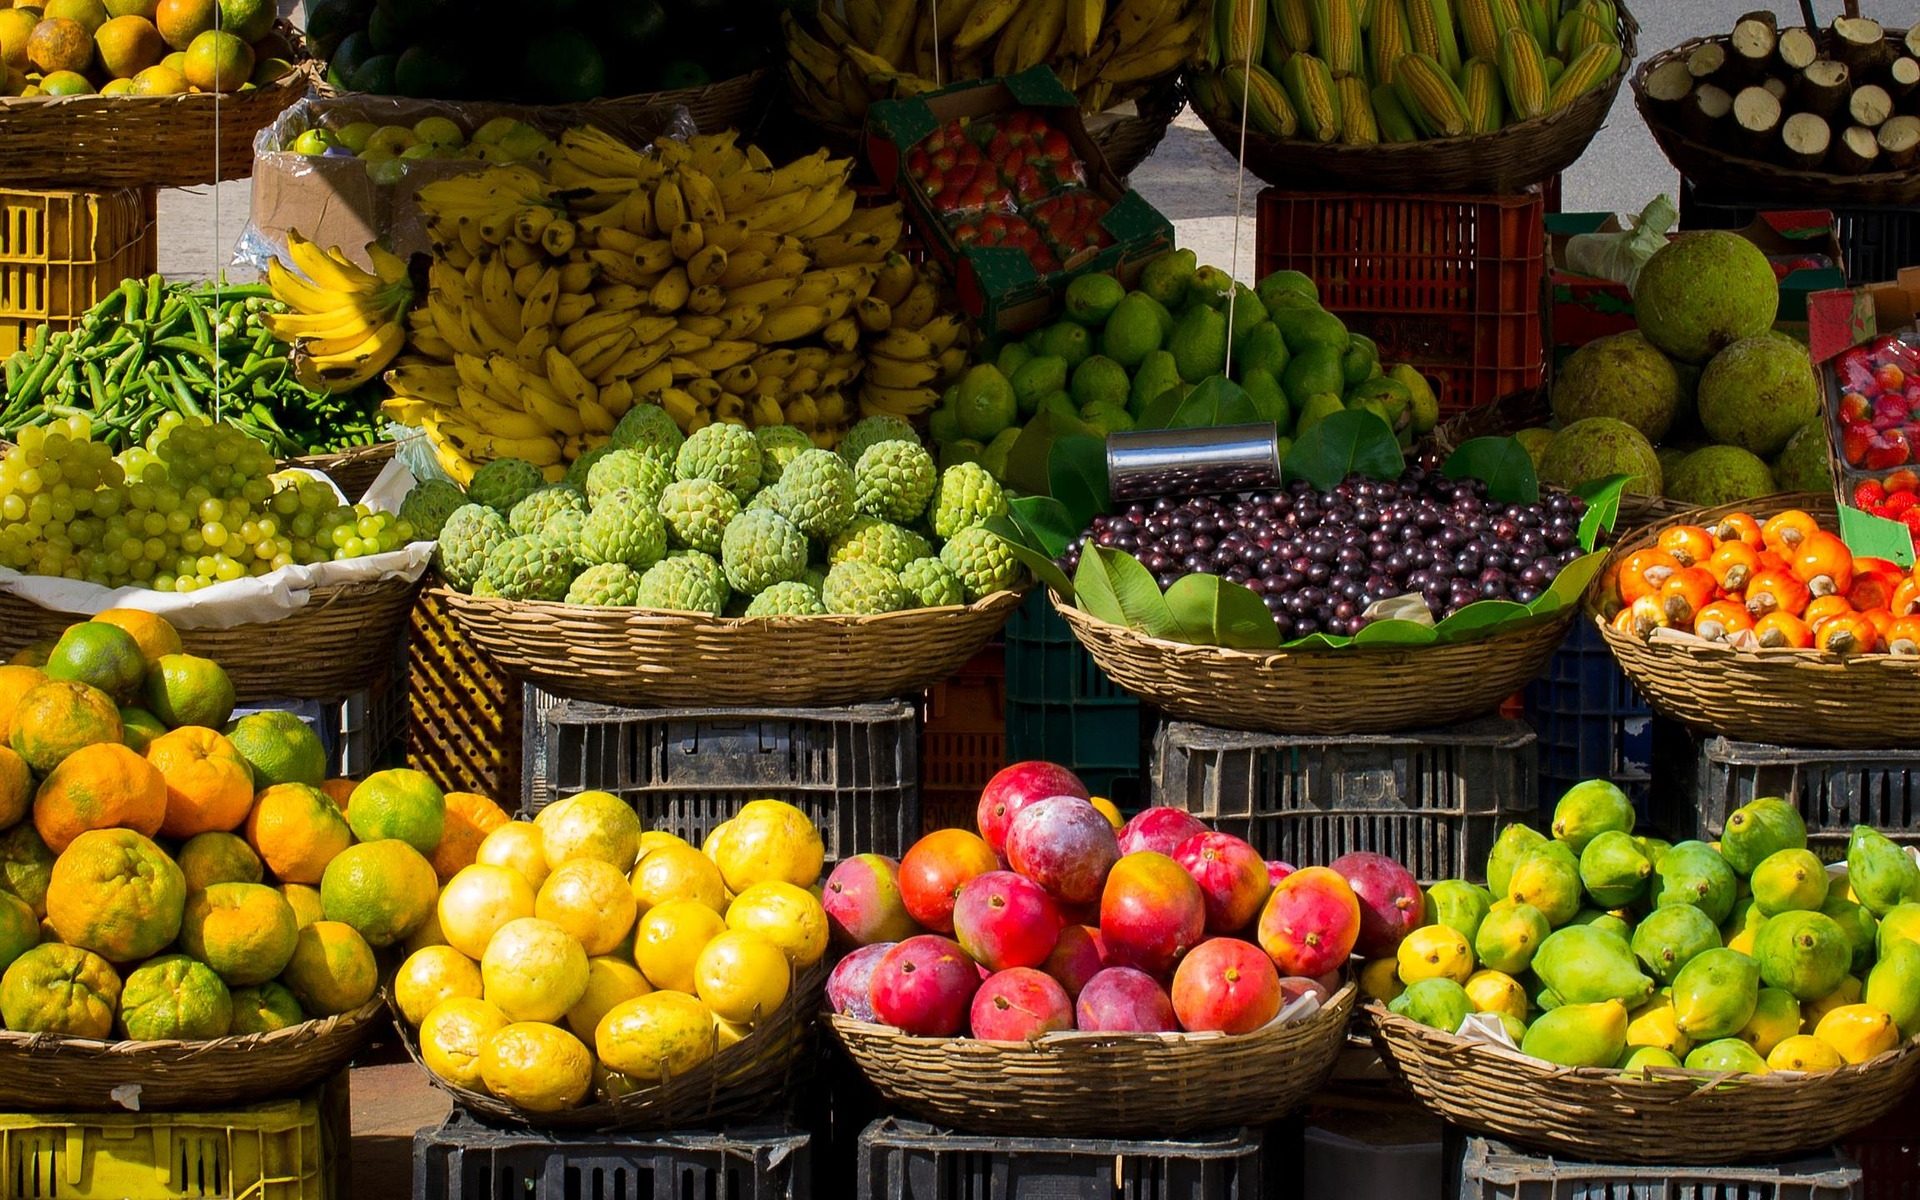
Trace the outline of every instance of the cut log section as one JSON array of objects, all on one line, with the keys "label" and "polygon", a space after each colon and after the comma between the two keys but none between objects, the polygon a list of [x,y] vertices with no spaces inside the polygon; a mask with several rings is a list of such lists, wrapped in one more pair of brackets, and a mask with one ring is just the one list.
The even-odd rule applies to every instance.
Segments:
[{"label": "cut log section", "polygon": [[1714,84],[1702,84],[1696,88],[1687,102],[1680,106],[1680,119],[1682,126],[1693,139],[1708,143],[1721,132],[1725,120],[1732,108],[1732,96],[1724,89]]},{"label": "cut log section", "polygon": [[1838,174],[1863,174],[1878,170],[1880,150],[1875,131],[1857,124],[1847,128],[1832,148],[1826,169]]},{"label": "cut log section", "polygon": [[1876,128],[1893,115],[1894,110],[1893,101],[1886,89],[1876,84],[1867,84],[1854,90],[1849,98],[1848,112],[1855,124],[1871,129]]},{"label": "cut log section", "polygon": [[1788,117],[1781,127],[1781,144],[1786,164],[1809,170],[1818,169],[1827,158],[1832,140],[1831,126],[1825,119],[1812,113],[1802,112]]},{"label": "cut log section", "polygon": [[1650,72],[1645,85],[1645,91],[1649,98],[1660,104],[1671,106],[1679,104],[1690,96],[1695,85],[1695,80],[1684,60],[1673,59],[1665,62]]},{"label": "cut log section", "polygon": [[1859,77],[1863,78],[1876,71],[1885,62],[1888,55],[1884,28],[1872,18],[1844,16],[1835,17],[1830,29],[1831,39],[1830,51],[1835,58],[1849,65]]},{"label": "cut log section", "polygon": [[1797,107],[1822,118],[1832,117],[1844,110],[1849,96],[1851,73],[1846,64],[1834,60],[1822,59],[1810,64],[1797,78],[1796,96]]},{"label": "cut log section", "polygon": [[1903,115],[1894,117],[1882,125],[1876,133],[1882,170],[1909,170],[1920,158],[1920,116]]},{"label": "cut log section", "polygon": [[1724,69],[1727,59],[1727,51],[1725,45],[1719,42],[1705,42],[1689,53],[1687,60],[1688,69],[1695,79],[1704,81],[1713,79]]},{"label": "cut log section", "polygon": [[1740,143],[1749,154],[1764,156],[1778,138],[1783,112],[1779,100],[1763,86],[1753,86],[1742,89],[1734,98],[1731,109]]},{"label": "cut log section", "polygon": [[1777,40],[1777,52],[1780,63],[1790,74],[1796,74],[1804,70],[1819,58],[1819,47],[1816,37],[1806,28],[1794,27],[1779,32]]},{"label": "cut log section", "polygon": [[1755,11],[1742,16],[1735,24],[1729,39],[1733,64],[1743,78],[1755,80],[1762,78],[1775,54],[1778,40],[1776,18],[1771,11]]},{"label": "cut log section", "polygon": [[1894,59],[1888,67],[1886,90],[1896,101],[1902,101],[1911,96],[1920,85],[1920,61],[1912,57],[1901,56]]}]

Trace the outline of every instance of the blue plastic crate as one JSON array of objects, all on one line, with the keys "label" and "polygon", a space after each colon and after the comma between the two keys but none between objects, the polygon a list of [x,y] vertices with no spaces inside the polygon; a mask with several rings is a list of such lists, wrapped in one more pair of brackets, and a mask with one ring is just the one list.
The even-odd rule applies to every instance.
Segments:
[{"label": "blue plastic crate", "polygon": [[1619,668],[1596,628],[1585,620],[1575,622],[1565,642],[1549,662],[1546,672],[1526,689],[1525,717],[1537,733],[1541,804],[1550,808],[1567,789],[1584,779],[1609,778],[1628,793],[1642,822],[1658,825],[1658,814],[1652,812],[1653,712]]}]

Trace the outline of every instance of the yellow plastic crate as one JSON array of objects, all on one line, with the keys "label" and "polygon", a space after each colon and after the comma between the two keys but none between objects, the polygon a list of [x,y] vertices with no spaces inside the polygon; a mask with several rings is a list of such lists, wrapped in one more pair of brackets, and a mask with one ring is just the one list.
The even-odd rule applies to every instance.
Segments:
[{"label": "yellow plastic crate", "polygon": [[303,1097],[225,1111],[190,1113],[61,1114],[0,1114],[0,1200],[333,1200],[344,1196],[349,1132],[347,1075]]},{"label": "yellow plastic crate", "polygon": [[520,794],[521,749],[521,688],[496,668],[461,634],[444,605],[427,592],[421,592],[411,613],[408,646],[407,698],[409,710],[407,738],[407,764],[428,774],[445,789],[478,792],[510,806]]},{"label": "yellow plastic crate", "polygon": [[157,266],[156,191],[150,188],[129,188],[110,191],[39,191],[0,189],[0,356],[20,348],[35,327],[44,323],[56,331],[70,329],[85,312],[127,278],[149,276]]}]

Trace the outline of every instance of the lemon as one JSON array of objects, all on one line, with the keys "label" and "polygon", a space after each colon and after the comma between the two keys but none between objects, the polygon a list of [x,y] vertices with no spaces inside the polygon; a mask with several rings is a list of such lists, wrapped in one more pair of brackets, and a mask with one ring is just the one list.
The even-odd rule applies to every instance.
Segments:
[{"label": "lemon", "polygon": [[559,865],[540,888],[535,903],[535,915],[558,925],[578,940],[590,957],[607,954],[621,943],[633,926],[638,906],[627,878],[621,869],[599,859],[578,859]]},{"label": "lemon", "polygon": [[719,867],[705,855],[682,842],[648,846],[643,838],[640,857],[629,878],[639,916],[659,904],[674,900],[694,900],[707,905],[717,912],[725,912],[726,886]]},{"label": "lemon", "polygon": [[728,888],[738,894],[761,882],[783,881],[805,889],[817,883],[825,859],[822,838],[807,816],[796,807],[777,800],[756,800],[745,805],[739,814],[726,824],[727,835],[716,845],[713,856]]},{"label": "lemon", "polygon": [[527,916],[507,923],[492,938],[481,961],[484,997],[515,1021],[559,1021],[584,995],[588,978],[587,956],[578,941],[554,923]]},{"label": "lemon", "polygon": [[797,968],[805,968],[821,960],[828,946],[828,921],[820,901],[812,893],[790,883],[771,881],[756,884],[740,893],[728,907],[726,921],[728,928],[755,933],[778,947]]},{"label": "lemon", "polygon": [[641,1080],[656,1081],[682,1075],[700,1065],[716,1052],[718,1039],[711,1012],[695,997],[674,991],[657,991],[619,1004],[605,1015],[594,1033],[599,1059],[608,1069]]},{"label": "lemon", "polygon": [[502,866],[517,871],[534,890],[542,885],[550,871],[546,856],[544,833],[534,822],[514,821],[488,832],[476,852],[476,864]]},{"label": "lemon", "polygon": [[1448,926],[1434,925],[1417,929],[1403,940],[1396,954],[1401,982],[1408,985],[1430,978],[1449,978],[1464,985],[1473,974],[1475,962],[1473,952],[1462,934]]},{"label": "lemon", "polygon": [[574,1107],[585,1097],[591,1080],[592,1057],[581,1040],[562,1028],[542,1022],[530,1021],[510,1024],[487,1039],[480,1054],[480,1069],[485,1088],[492,1094],[531,1112],[552,1112]]},{"label": "lemon", "polygon": [[474,1089],[482,1088],[480,1058],[484,1044],[492,1035],[509,1024],[508,1018],[494,1005],[482,999],[457,998],[445,1001],[432,1009],[421,1023],[419,1031],[422,1058],[428,1069],[441,1079],[456,1086]]},{"label": "lemon", "polygon": [[435,946],[420,950],[409,956],[394,977],[394,996],[403,1016],[409,1023],[418,1026],[434,1008],[444,1001],[457,998],[480,999],[483,991],[480,970],[473,960],[449,946]]}]

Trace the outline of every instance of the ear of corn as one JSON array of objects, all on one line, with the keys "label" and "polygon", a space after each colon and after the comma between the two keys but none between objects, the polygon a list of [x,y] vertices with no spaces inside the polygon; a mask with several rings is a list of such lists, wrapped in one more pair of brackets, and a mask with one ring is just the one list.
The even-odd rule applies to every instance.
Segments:
[{"label": "ear of corn", "polygon": [[1553,31],[1559,5],[1553,0],[1519,0],[1522,18],[1530,34],[1540,46],[1553,45]]},{"label": "ear of corn", "polygon": [[1560,57],[1549,56],[1544,59],[1545,74],[1550,89],[1561,77],[1564,73],[1566,64]]},{"label": "ear of corn", "polygon": [[1256,61],[1265,40],[1268,11],[1266,0],[1214,0],[1214,38],[1220,48],[1220,56],[1215,61],[1221,64],[1243,64]]},{"label": "ear of corn", "polygon": [[1221,83],[1228,112],[1238,113],[1244,97],[1248,122],[1252,128],[1274,137],[1289,138],[1297,135],[1298,121],[1294,106],[1277,80],[1257,64],[1247,68],[1231,67],[1222,72]]},{"label": "ear of corn", "polygon": [[1434,58],[1421,53],[1415,53],[1403,57],[1396,66],[1394,84],[1408,113],[1419,127],[1432,137],[1452,137],[1464,135],[1469,128],[1464,99],[1453,79]]},{"label": "ear of corn", "polygon": [[1293,102],[1302,135],[1320,143],[1331,143],[1339,138],[1341,125],[1340,96],[1335,90],[1331,72],[1326,63],[1313,54],[1295,53],[1285,64],[1281,80]]},{"label": "ear of corn", "polygon": [[1397,90],[1393,85],[1383,83],[1375,86],[1371,91],[1372,112],[1381,141],[1392,143],[1409,143],[1419,140],[1419,133],[1400,100]]},{"label": "ear of corn", "polygon": [[1405,0],[1412,47],[1414,51],[1429,56],[1451,76],[1462,63],[1452,8],[1449,0]]},{"label": "ear of corn", "polygon": [[1298,53],[1312,51],[1314,33],[1310,11],[1311,0],[1271,0],[1274,29],[1286,43],[1289,51]]},{"label": "ear of corn", "polygon": [[1546,110],[1550,86],[1547,80],[1544,56],[1538,44],[1525,29],[1511,29],[1502,37],[1499,68],[1509,108],[1517,120],[1526,120],[1543,114]]},{"label": "ear of corn", "polygon": [[1491,0],[1456,0],[1456,12],[1461,52],[1470,58],[1482,58],[1490,60],[1497,55],[1499,32],[1494,19]]},{"label": "ear of corn", "polygon": [[1496,133],[1503,125],[1502,84],[1497,66],[1485,59],[1474,58],[1463,67],[1461,91],[1471,133]]},{"label": "ear of corn", "polygon": [[1605,25],[1600,18],[1586,11],[1577,9],[1567,13],[1562,19],[1556,33],[1555,50],[1569,62],[1589,46],[1597,44],[1618,44],[1614,27]]},{"label": "ear of corn", "polygon": [[1373,84],[1392,83],[1393,68],[1400,57],[1413,49],[1403,0],[1375,0],[1372,24],[1367,34],[1368,66]]},{"label": "ear of corn", "polygon": [[1612,44],[1597,44],[1588,47],[1569,63],[1565,71],[1551,88],[1548,101],[1548,112],[1556,112],[1568,106],[1581,96],[1600,86],[1618,71],[1622,55],[1620,48]]},{"label": "ear of corn", "polygon": [[1309,11],[1312,23],[1314,51],[1327,65],[1336,78],[1361,72],[1362,63],[1358,15],[1355,7],[1357,0],[1310,0]]},{"label": "ear of corn", "polygon": [[1342,121],[1341,140],[1343,144],[1357,146],[1375,146],[1381,139],[1373,111],[1369,89],[1364,79],[1357,75],[1348,75],[1335,80],[1335,86],[1339,98]]}]

